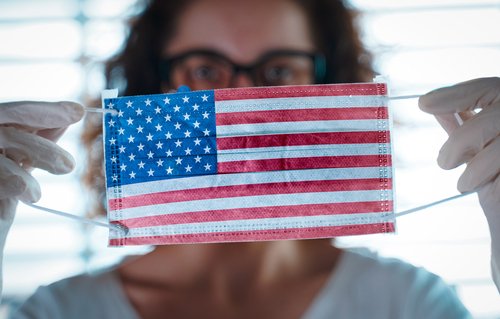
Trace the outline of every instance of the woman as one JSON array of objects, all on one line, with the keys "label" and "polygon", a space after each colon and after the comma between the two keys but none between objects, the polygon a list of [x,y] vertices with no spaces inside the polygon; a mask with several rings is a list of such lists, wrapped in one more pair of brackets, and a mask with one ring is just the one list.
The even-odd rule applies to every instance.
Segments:
[{"label": "woman", "polygon": [[[109,318],[404,318],[469,318],[468,313],[450,288],[434,275],[400,261],[382,258],[367,252],[343,251],[331,245],[330,239],[247,243],[181,245],[159,246],[144,256],[132,257],[117,266],[95,274],[86,274],[67,279],[39,289],[21,308],[14,318]],[[370,81],[372,75],[369,56],[361,47],[350,12],[337,0],[312,1],[288,0],[229,0],[159,1],[152,2],[134,23],[125,50],[109,64],[107,73],[112,86],[126,82],[122,89],[124,95],[155,93],[172,90],[183,83],[194,89],[248,86]],[[101,161],[99,146],[93,141],[101,134],[95,127],[86,130],[84,138],[92,158]],[[86,182],[100,195],[104,186],[98,165],[91,163]],[[82,116],[79,106],[64,104],[66,117],[50,127],[63,127]],[[1,201],[10,207],[8,218],[12,218],[13,197]],[[35,201],[36,191],[24,193],[26,201]],[[318,56],[325,58],[326,68],[321,67]],[[64,173],[70,166],[51,170]],[[32,189],[25,184],[17,193]],[[59,152],[57,157],[67,159],[68,155]],[[51,104],[48,109],[63,106]]]}]

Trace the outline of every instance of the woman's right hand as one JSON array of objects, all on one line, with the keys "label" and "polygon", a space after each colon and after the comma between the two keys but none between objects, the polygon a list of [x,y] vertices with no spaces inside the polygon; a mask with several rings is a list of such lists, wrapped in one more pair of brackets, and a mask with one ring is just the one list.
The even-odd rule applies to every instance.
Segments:
[{"label": "woman's right hand", "polygon": [[25,101],[21,102],[0,103],[0,293],[1,291],[1,257],[7,234],[13,220],[18,200],[28,203],[32,203],[38,201],[41,195],[39,183],[30,175],[32,168],[39,168],[54,174],[64,174],[70,172],[74,166],[74,160],[70,154],[55,144],[69,125],[79,121],[84,116],[84,109],[81,105],[71,102],[38,102]]}]

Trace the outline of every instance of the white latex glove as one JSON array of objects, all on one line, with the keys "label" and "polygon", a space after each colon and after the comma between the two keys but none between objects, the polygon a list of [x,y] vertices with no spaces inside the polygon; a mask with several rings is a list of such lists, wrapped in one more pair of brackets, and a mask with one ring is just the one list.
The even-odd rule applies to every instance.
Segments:
[{"label": "white latex glove", "polygon": [[80,120],[85,112],[81,105],[71,102],[27,102],[0,103],[0,295],[2,287],[2,280],[1,265],[6,237],[13,220],[18,200],[29,203],[38,201],[41,195],[39,183],[30,175],[31,168],[40,168],[55,174],[62,174],[70,172],[74,166],[74,160],[70,154],[55,144],[58,139],[64,132],[69,125]]},{"label": "white latex glove", "polygon": [[[441,148],[438,158],[438,165],[445,169],[452,169],[464,163],[468,165],[459,179],[458,184],[459,191],[464,192],[477,190],[481,206],[485,213],[490,228],[492,244],[492,270],[493,278],[500,293],[500,78],[482,78],[460,83],[451,87],[443,88],[430,92],[419,99],[419,105],[422,110],[434,115],[449,134],[449,138]],[[465,122],[460,127],[454,116],[456,111]],[[475,114],[476,109],[482,109],[479,113]]]}]

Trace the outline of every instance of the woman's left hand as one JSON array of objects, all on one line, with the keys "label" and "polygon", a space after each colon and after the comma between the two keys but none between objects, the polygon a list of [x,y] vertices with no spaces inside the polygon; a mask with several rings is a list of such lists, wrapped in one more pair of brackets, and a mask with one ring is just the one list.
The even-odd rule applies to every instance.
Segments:
[{"label": "woman's left hand", "polygon": [[[482,78],[465,82],[452,86],[431,91],[419,99],[419,106],[423,111],[433,114],[450,136],[439,152],[438,161],[439,166],[445,169],[451,169],[465,163],[467,167],[458,180],[458,188],[459,192],[477,191],[481,205],[487,218],[491,233],[492,245],[492,266],[493,276],[500,293],[500,78]],[[463,122],[461,126],[456,117],[456,112]],[[479,113],[474,112],[481,109]]]}]

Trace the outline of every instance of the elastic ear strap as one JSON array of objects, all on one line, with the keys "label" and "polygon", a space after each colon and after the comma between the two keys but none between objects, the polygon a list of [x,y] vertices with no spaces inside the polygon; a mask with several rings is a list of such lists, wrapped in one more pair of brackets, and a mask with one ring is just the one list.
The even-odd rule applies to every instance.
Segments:
[{"label": "elastic ear strap", "polygon": [[[56,210],[32,204],[25,204],[33,208],[68,218],[84,223],[107,228],[127,235],[129,229],[123,225],[105,223],[79,216]],[[394,214],[394,216],[388,216],[387,220],[393,220],[393,219],[419,211],[447,202],[475,193],[475,191],[471,191],[453,196],[410,209]]]},{"label": "elastic ear strap", "polygon": [[123,225],[105,223],[94,220],[79,216],[60,211],[44,207],[37,205],[26,203],[26,205],[39,210],[47,212],[64,217],[72,219],[78,221],[82,223],[91,224],[96,226],[105,227],[119,232],[125,235],[128,233],[128,229]]},{"label": "elastic ear strap", "polygon": [[456,195],[446,198],[433,202],[413,208],[397,213],[395,213],[394,217],[398,218],[399,217],[413,213],[422,210],[447,202],[475,193],[477,191],[469,191],[471,192],[467,192],[460,194]]}]

